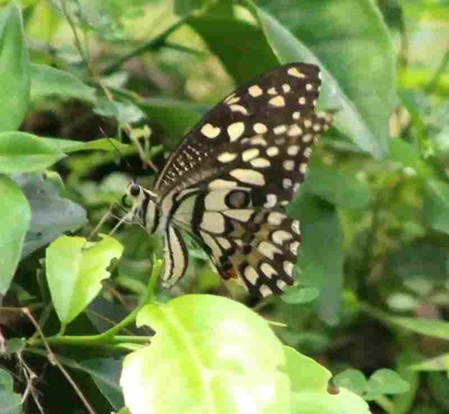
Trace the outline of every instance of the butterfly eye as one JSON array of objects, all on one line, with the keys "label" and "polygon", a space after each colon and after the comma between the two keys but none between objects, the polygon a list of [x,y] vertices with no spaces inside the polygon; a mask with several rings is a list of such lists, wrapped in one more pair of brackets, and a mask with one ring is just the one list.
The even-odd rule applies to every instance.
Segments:
[{"label": "butterfly eye", "polygon": [[136,184],[132,184],[129,189],[129,192],[130,196],[134,197],[138,197],[139,196],[141,191],[141,187],[140,186]]}]

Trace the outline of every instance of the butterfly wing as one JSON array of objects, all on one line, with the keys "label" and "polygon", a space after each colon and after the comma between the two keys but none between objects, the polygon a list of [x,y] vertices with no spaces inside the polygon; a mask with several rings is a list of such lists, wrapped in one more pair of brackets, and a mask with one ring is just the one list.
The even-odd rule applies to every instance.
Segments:
[{"label": "butterfly wing", "polygon": [[[210,256],[223,278],[237,278],[254,294],[265,295],[279,292],[286,284],[293,284],[292,271],[300,239],[298,222],[287,218],[283,209],[293,196],[306,171],[312,145],[328,127],[331,120],[328,114],[316,113],[314,109],[320,86],[319,70],[316,66],[302,63],[293,63],[276,68],[230,95],[207,114],[204,118],[187,136],[169,160],[156,184],[156,190],[161,196],[161,210],[168,218],[171,224],[187,231],[195,237]],[[166,281],[179,279],[166,274]]]}]

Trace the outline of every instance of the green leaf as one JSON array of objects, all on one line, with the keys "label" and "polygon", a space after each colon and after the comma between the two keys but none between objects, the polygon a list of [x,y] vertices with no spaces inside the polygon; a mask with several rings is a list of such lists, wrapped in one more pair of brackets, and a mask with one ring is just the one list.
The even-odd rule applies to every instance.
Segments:
[{"label": "green leaf", "polygon": [[389,147],[389,159],[402,165],[403,167],[411,169],[417,173],[421,177],[428,177],[432,175],[431,169],[421,157],[417,149],[411,144],[407,142],[400,139],[391,139]]},{"label": "green leaf", "polygon": [[361,371],[354,369],[348,369],[336,375],[333,379],[333,383],[337,386],[346,388],[359,395],[362,395],[366,387],[367,381],[364,375]]},{"label": "green leaf", "polygon": [[64,154],[36,136],[27,133],[12,131],[0,133],[0,173],[30,172],[42,170],[50,166],[65,156]]},{"label": "green leaf", "polygon": [[185,412],[196,413],[213,412],[217,414],[248,413],[248,406],[257,414],[284,413],[289,411],[289,383],[286,375],[281,369],[285,362],[284,348],[269,327],[265,320],[239,303],[222,297],[207,295],[187,295],[175,299],[164,305],[148,305],[138,314],[137,321],[138,326],[146,325],[157,331],[149,346],[125,357],[121,380],[126,404],[132,413],[176,414]]},{"label": "green leaf", "polygon": [[181,138],[196,124],[207,111],[208,107],[181,101],[159,98],[155,98],[151,99],[147,99],[144,103],[139,104],[140,106],[150,118],[161,125],[172,137]]},{"label": "green leaf", "polygon": [[0,368],[0,391],[13,391],[14,382],[12,377],[10,373],[4,369]]},{"label": "green leaf", "polygon": [[123,102],[110,101],[104,98],[102,98],[97,100],[97,105],[94,109],[95,113],[102,116],[115,118],[119,123],[124,124],[131,124],[136,123],[142,120],[145,116],[141,109],[131,101],[121,101]]},{"label": "green leaf", "polygon": [[287,360],[287,372],[289,376],[291,384],[291,414],[370,414],[368,405],[362,398],[343,388],[339,390],[338,394],[330,394],[327,390],[329,381],[331,377],[331,373],[326,369],[311,359],[301,354],[289,347],[285,347],[285,352]]},{"label": "green leaf", "polygon": [[21,395],[11,392],[0,391],[0,414],[17,414],[18,410],[21,406],[21,399],[22,399]]},{"label": "green leaf", "polygon": [[425,223],[431,228],[442,233],[449,234],[449,184],[436,179],[430,179],[426,181],[426,188],[424,194],[423,217]]},{"label": "green leaf", "polygon": [[134,147],[128,144],[124,144],[116,139],[112,138],[101,138],[96,140],[85,142],[80,142],[66,139],[50,138],[39,138],[47,144],[67,154],[75,152],[84,151],[96,150],[112,152],[119,151],[127,155],[128,154],[135,151]]},{"label": "green leaf", "polygon": [[57,69],[47,65],[33,63],[31,66],[31,80],[30,99],[34,99],[50,95],[60,96],[66,98],[74,98],[93,103],[95,100],[95,90],[85,84],[79,79],[71,73]]},{"label": "green leaf", "polygon": [[388,369],[381,369],[374,372],[369,379],[366,386],[365,400],[372,400],[382,395],[389,394],[398,394],[406,392],[409,390],[409,384],[400,377],[399,374],[392,370]]},{"label": "green leaf", "polygon": [[439,321],[441,320],[419,318],[397,317],[388,317],[388,321],[397,325],[403,328],[412,332],[427,336],[435,337],[447,340],[449,340],[449,322]]},{"label": "green leaf", "polygon": [[30,67],[28,53],[23,30],[23,25],[21,12],[16,2],[11,1],[0,17],[0,97],[0,131],[12,131],[17,129],[22,121],[27,111],[30,86]]},{"label": "green leaf", "polygon": [[369,203],[369,191],[367,183],[357,178],[355,170],[351,173],[341,171],[335,167],[329,166],[323,164],[313,163],[310,167],[305,181],[302,185],[302,191],[307,191],[318,196],[332,204],[342,208],[351,209],[366,209]]},{"label": "green leaf", "polygon": [[59,189],[52,184],[49,179],[44,180],[42,174],[35,174],[31,175],[22,175],[15,178],[27,198],[31,208],[31,223],[26,236],[22,252],[22,259],[41,247],[46,245],[67,231],[74,231],[86,223],[87,219],[85,210],[77,204],[69,200],[59,196]]},{"label": "green leaf", "polygon": [[100,359],[93,359],[80,362],[80,369],[81,369],[90,374],[93,380],[101,392],[110,403],[115,410],[119,409],[124,405],[123,397],[119,383],[119,379],[122,365],[121,361],[111,358],[104,358]]},{"label": "green leaf", "polygon": [[449,353],[445,353],[436,357],[428,359],[418,363],[414,363],[409,366],[410,369],[416,371],[449,371]]},{"label": "green leaf", "polygon": [[67,324],[73,320],[92,301],[102,288],[101,280],[109,277],[110,273],[107,269],[112,259],[119,259],[123,251],[122,245],[112,237],[101,235],[102,240],[98,242],[88,242],[85,238],[64,236],[57,239],[47,248],[46,257],[46,264],[47,278],[52,299],[58,317],[62,323]]},{"label": "green leaf", "polygon": [[298,281],[309,286],[314,286],[320,290],[320,295],[317,301],[318,315],[329,324],[335,324],[338,320],[338,314],[341,297],[343,274],[342,236],[339,221],[335,207],[315,196],[301,190],[299,196],[289,208],[290,215],[300,220],[300,226],[302,237],[302,242],[298,257],[298,266],[300,273],[297,277]]},{"label": "green leaf", "polygon": [[287,289],[281,297],[282,301],[289,304],[302,304],[310,302],[314,300],[319,296],[320,292],[316,287],[310,287],[297,286]]},{"label": "green leaf", "polygon": [[22,248],[31,217],[30,207],[26,198],[16,183],[9,178],[0,174],[0,192],[2,199],[0,206],[0,270],[0,294],[5,294],[9,287],[11,281],[16,270],[21,254]]},{"label": "green leaf", "polygon": [[361,148],[376,156],[383,156],[387,153],[389,119],[392,109],[396,105],[395,62],[392,44],[379,12],[371,0],[352,1],[338,0],[322,3],[318,8],[315,0],[303,0],[299,8],[295,0],[280,2],[271,0],[258,1],[267,11],[255,7],[250,0],[244,2],[257,18],[272,49],[281,63],[304,61],[317,64],[323,72],[323,80],[321,105],[338,110],[334,117],[334,126],[347,135]]}]

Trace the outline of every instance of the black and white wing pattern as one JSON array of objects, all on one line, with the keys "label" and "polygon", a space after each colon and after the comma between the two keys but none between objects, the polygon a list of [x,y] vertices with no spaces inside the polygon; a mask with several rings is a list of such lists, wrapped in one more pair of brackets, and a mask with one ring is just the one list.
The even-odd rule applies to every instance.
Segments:
[{"label": "black and white wing pattern", "polygon": [[184,274],[187,263],[187,253],[178,230],[189,232],[206,251],[222,277],[226,279],[235,278],[243,284],[251,294],[261,296],[280,293],[282,288],[293,283],[293,269],[300,241],[299,222],[286,217],[285,209],[305,175],[312,146],[321,134],[328,129],[332,118],[328,113],[314,112],[320,86],[320,70],[313,64],[293,63],[276,68],[234,92],[212,109],[186,137],[167,163],[156,183],[155,190],[159,197],[158,207],[167,221],[165,243],[166,270],[163,276],[163,284],[169,288]]}]

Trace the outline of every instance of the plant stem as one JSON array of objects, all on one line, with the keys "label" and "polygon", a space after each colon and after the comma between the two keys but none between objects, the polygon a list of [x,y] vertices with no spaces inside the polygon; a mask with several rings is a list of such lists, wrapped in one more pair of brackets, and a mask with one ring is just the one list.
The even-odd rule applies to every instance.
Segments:
[{"label": "plant stem", "polygon": [[151,337],[145,336],[123,336],[117,335],[121,330],[136,320],[137,315],[144,306],[153,301],[155,287],[162,269],[162,260],[155,260],[148,284],[147,292],[141,304],[128,315],[124,319],[108,330],[100,334],[94,335],[87,335],[65,336],[60,334],[43,339],[32,339],[28,340],[28,345],[33,346],[39,346],[47,344],[52,345],[83,346],[94,346],[108,344],[129,342],[138,344],[143,343],[148,343]]},{"label": "plant stem", "polygon": [[132,58],[148,51],[155,51],[164,46],[167,38],[181,26],[187,21],[187,16],[174,24],[167,29],[159,35],[149,41],[144,43],[136,48],[130,52],[120,57],[116,60],[110,64],[101,71],[103,75],[109,74],[119,68],[123,63]]}]

